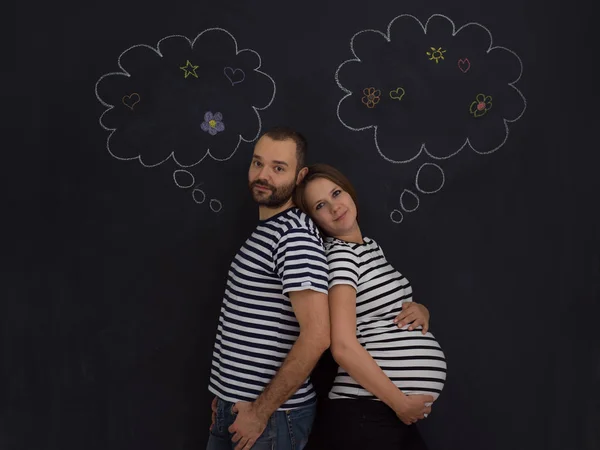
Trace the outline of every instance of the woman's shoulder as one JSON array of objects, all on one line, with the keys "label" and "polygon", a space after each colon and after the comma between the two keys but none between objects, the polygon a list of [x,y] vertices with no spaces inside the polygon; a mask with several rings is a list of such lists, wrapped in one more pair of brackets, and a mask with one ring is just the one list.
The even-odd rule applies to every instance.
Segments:
[{"label": "woman's shoulder", "polygon": [[337,238],[330,237],[326,237],[324,243],[326,252],[343,252],[352,253],[358,255],[362,253],[366,249],[370,248],[377,247],[377,243],[372,239],[367,237],[363,237],[363,244],[345,241]]},{"label": "woman's shoulder", "polygon": [[353,252],[355,244],[336,238],[330,237],[325,237],[324,243],[325,249],[327,253],[334,252]]}]

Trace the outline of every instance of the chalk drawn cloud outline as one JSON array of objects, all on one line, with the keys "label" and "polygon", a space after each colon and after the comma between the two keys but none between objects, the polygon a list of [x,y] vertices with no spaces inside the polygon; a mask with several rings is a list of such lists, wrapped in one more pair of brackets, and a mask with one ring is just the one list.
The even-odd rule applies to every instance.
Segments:
[{"label": "chalk drawn cloud outline", "polygon": [[[119,160],[127,161],[137,159],[145,167],[155,167],[160,165],[171,159],[180,167],[187,168],[195,166],[201,162],[207,157],[209,157],[216,161],[226,161],[233,157],[242,141],[247,142],[253,142],[259,137],[262,129],[262,122],[259,111],[262,111],[270,107],[274,100],[276,95],[276,84],[272,77],[260,70],[262,64],[262,60],[258,52],[249,48],[240,49],[234,36],[228,31],[219,27],[214,27],[206,29],[200,33],[191,41],[187,36],[179,35],[172,35],[165,37],[158,41],[156,48],[145,44],[139,44],[131,46],[120,54],[118,58],[118,65],[121,71],[117,72],[110,72],[103,75],[99,78],[95,85],[95,93],[97,100],[107,109],[100,115],[99,122],[102,128],[109,132],[106,142],[106,147],[111,156]],[[254,54],[258,60],[258,65],[252,70],[257,73],[267,78],[272,85],[272,94],[267,103],[263,106],[251,105],[251,108],[256,116],[258,125],[255,135],[249,138],[245,138],[240,132],[238,135],[237,143],[230,153],[224,157],[220,158],[212,154],[209,147],[196,161],[188,164],[184,164],[177,160],[174,149],[166,157],[158,162],[151,164],[145,163],[141,154],[134,156],[126,157],[115,154],[111,149],[110,142],[113,135],[117,130],[117,128],[111,128],[105,125],[103,121],[104,116],[110,112],[116,105],[105,102],[101,97],[98,89],[101,82],[108,77],[115,76],[131,77],[131,75],[123,66],[121,60],[124,55],[137,48],[143,48],[151,50],[156,53],[159,57],[163,58],[160,48],[161,44],[170,39],[185,39],[189,44],[191,50],[201,36],[210,32],[222,32],[229,36],[235,45],[235,56],[244,52],[248,52]]]},{"label": "chalk drawn cloud outline", "polygon": [[[444,160],[456,155],[467,146],[479,154],[490,154],[496,151],[506,143],[509,133],[509,124],[517,121],[524,115],[527,105],[526,98],[515,85],[521,78],[523,71],[523,64],[520,57],[513,51],[503,46],[494,46],[491,32],[482,24],[475,22],[470,22],[457,29],[453,21],[445,15],[439,14],[432,14],[424,25],[417,17],[409,14],[402,14],[391,20],[385,33],[374,29],[365,29],[354,34],[350,41],[350,49],[354,57],[341,63],[336,70],[335,75],[336,84],[345,94],[338,103],[336,112],[338,119],[343,126],[353,131],[361,131],[373,129],[373,134],[375,146],[380,156],[388,162],[395,164],[409,163],[424,153],[435,160]],[[468,136],[458,149],[445,156],[437,156],[428,151],[425,142],[421,143],[420,147],[413,156],[406,159],[393,159],[383,153],[378,141],[378,125],[370,125],[359,127],[352,127],[343,120],[340,113],[340,108],[343,102],[351,97],[354,93],[341,84],[339,77],[340,72],[346,64],[356,62],[361,63],[362,61],[356,53],[354,47],[354,40],[363,33],[373,33],[382,37],[389,43],[391,39],[391,30],[393,23],[402,18],[409,18],[415,20],[426,36],[429,24],[433,18],[439,18],[447,20],[452,25],[452,38],[468,27],[473,26],[482,28],[489,37],[489,43],[486,54],[496,50],[502,50],[514,55],[519,65],[518,77],[506,84],[516,92],[523,102],[523,108],[515,118],[502,118],[505,130],[505,136],[500,144],[489,150],[479,150],[474,147]]]}]

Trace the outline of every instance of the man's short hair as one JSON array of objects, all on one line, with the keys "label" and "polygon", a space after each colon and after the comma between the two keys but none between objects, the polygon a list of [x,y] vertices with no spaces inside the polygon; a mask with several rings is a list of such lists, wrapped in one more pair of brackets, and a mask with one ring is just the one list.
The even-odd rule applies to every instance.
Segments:
[{"label": "man's short hair", "polygon": [[305,166],[307,147],[307,142],[305,137],[297,131],[285,126],[277,126],[266,131],[262,136],[266,136],[275,141],[293,140],[296,145],[297,171],[298,172]]}]

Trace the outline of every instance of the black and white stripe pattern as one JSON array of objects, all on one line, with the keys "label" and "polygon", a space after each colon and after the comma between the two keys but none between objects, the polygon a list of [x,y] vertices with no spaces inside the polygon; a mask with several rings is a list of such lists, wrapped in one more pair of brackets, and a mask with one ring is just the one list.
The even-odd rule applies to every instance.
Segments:
[{"label": "black and white stripe pattern", "polygon": [[[288,296],[289,292],[309,289],[324,293],[328,292],[328,268],[322,240],[312,220],[296,208],[291,208],[265,221],[261,221],[235,257],[230,267],[219,320],[213,355],[209,389],[214,394],[227,401],[254,401],[276,373],[299,334],[299,325],[294,313]],[[315,401],[315,392],[308,378],[290,399],[279,408],[283,410],[304,406]]]},{"label": "black and white stripe pattern", "polygon": [[[349,243],[337,239],[327,238],[325,245],[330,271],[329,276],[329,288],[341,284],[349,285],[356,289],[357,338],[390,379],[406,394],[430,394],[436,399],[442,390],[446,376],[446,364],[445,357],[438,343],[429,331],[424,336],[420,328],[408,332],[408,325],[400,329],[392,321],[401,311],[403,302],[412,302],[412,289],[408,280],[391,266],[374,240],[364,237],[364,244]],[[370,392],[364,389],[340,366],[329,397],[333,399],[342,398],[366,398],[377,399]]]}]

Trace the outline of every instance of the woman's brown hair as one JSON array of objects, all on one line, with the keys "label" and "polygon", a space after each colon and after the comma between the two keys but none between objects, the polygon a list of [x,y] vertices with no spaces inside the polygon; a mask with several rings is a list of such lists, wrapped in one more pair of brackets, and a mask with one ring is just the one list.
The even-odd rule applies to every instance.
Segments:
[{"label": "woman's brown hair", "polygon": [[310,209],[306,202],[305,190],[308,183],[315,179],[322,178],[327,179],[335,184],[345,191],[350,195],[356,206],[358,220],[358,204],[355,190],[348,178],[335,168],[326,164],[315,164],[308,167],[308,171],[304,178],[297,186],[294,193],[294,202],[298,208],[302,210],[306,214],[310,215]]}]

